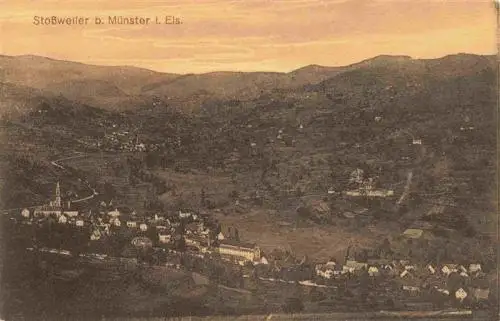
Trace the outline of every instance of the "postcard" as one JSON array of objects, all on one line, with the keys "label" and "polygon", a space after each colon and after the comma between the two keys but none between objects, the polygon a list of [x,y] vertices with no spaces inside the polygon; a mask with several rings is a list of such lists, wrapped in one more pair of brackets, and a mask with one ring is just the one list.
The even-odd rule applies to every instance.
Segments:
[{"label": "postcard", "polygon": [[0,165],[1,173],[0,221],[0,320],[271,320],[462,319],[491,320],[499,318],[498,266],[498,110],[497,1],[326,0],[164,1],[5,0],[0,2]]}]

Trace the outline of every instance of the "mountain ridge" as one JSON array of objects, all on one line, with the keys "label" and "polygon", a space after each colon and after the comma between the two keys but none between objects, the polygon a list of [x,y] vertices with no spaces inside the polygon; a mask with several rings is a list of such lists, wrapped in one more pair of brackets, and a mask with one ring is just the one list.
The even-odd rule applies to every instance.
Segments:
[{"label": "mountain ridge", "polygon": [[9,56],[0,54],[0,82],[29,87],[58,95],[63,95],[68,99],[107,110],[123,111],[149,108],[156,100],[188,112],[197,112],[209,105],[218,104],[222,101],[250,101],[277,91],[301,91],[306,86],[317,86],[339,76],[350,77],[349,74],[363,73],[367,70],[376,77],[377,68],[389,69],[393,72],[406,75],[431,73],[433,68],[443,75],[449,76],[473,69],[477,71],[487,65],[495,68],[496,62],[493,55],[480,55],[459,53],[434,59],[416,59],[403,55],[379,55],[350,65],[333,67],[312,64],[287,72],[260,72],[220,71],[196,74],[176,74],[160,72],[132,66],[110,66],[94,65],[33,55]]},{"label": "mountain ridge", "polygon": [[199,73],[173,73],[146,68],[130,65],[104,65],[61,59],[38,55],[31,54],[13,55],[0,54],[0,59],[5,58],[9,58],[13,59],[18,58],[43,59],[55,62],[66,62],[88,66],[108,68],[128,68],[148,71],[153,73],[177,75],[179,76],[184,75],[204,75],[218,73],[269,73],[286,74],[295,72],[307,68],[337,68],[348,67],[362,63],[387,59],[412,60],[437,60],[450,57],[461,57],[468,56],[483,57],[496,58],[497,54],[478,54],[472,53],[461,52],[444,55],[445,56],[430,58],[414,58],[408,55],[398,55],[382,54],[364,59],[358,62],[341,65],[321,65],[313,63],[287,71],[248,71],[226,70],[222,70]]}]

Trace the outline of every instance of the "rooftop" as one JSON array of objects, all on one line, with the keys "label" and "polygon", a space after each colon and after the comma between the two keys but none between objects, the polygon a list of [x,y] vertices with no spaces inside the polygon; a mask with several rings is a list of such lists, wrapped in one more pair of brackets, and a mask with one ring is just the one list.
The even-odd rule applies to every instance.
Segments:
[{"label": "rooftop", "polygon": [[255,243],[248,243],[235,240],[225,239],[219,243],[221,247],[222,246],[230,246],[244,248],[253,249],[257,246],[256,245]]}]

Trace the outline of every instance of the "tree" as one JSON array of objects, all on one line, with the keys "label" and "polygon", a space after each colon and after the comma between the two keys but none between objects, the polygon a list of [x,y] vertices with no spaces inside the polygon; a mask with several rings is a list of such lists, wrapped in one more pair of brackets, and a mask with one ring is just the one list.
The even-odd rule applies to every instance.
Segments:
[{"label": "tree", "polygon": [[316,302],[323,301],[326,297],[325,293],[323,291],[316,287],[313,287],[310,292],[309,295],[311,302]]},{"label": "tree", "polygon": [[299,298],[295,297],[290,297],[285,300],[285,302],[282,306],[283,311],[286,313],[296,313],[300,312],[304,310],[304,306],[302,301]]},{"label": "tree", "polygon": [[201,189],[200,198],[200,203],[201,207],[205,207],[206,203],[206,193],[204,188]]}]

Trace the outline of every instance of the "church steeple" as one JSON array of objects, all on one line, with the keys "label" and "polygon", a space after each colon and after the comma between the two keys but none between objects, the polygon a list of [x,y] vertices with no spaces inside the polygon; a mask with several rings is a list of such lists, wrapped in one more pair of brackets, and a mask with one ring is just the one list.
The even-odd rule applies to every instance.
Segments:
[{"label": "church steeple", "polygon": [[55,195],[54,206],[57,207],[62,207],[61,198],[60,184],[58,180],[56,187]]}]

